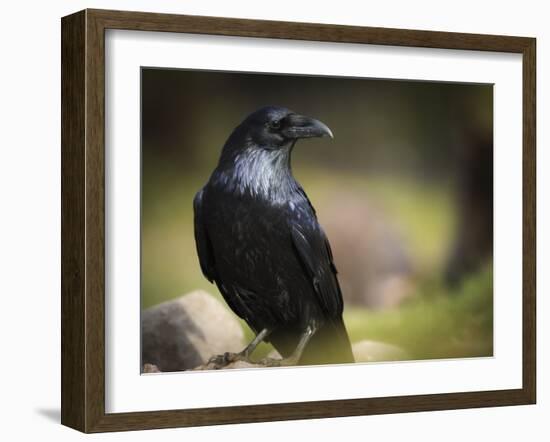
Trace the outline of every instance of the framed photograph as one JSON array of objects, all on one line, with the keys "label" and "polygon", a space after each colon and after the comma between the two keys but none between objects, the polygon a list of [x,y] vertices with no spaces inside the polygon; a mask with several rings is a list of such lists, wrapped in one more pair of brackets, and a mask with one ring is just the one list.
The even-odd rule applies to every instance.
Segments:
[{"label": "framed photograph", "polygon": [[62,423],[83,433],[528,404],[536,403],[535,304],[535,48],[534,38],[98,10],[83,10],[62,20]]}]

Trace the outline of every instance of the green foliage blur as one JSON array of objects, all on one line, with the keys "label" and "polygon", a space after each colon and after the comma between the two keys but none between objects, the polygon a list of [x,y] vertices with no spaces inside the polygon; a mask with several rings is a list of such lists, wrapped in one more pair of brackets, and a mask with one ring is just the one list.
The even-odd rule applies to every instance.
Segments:
[{"label": "green foliage blur", "polygon": [[[427,359],[490,356],[493,351],[492,257],[484,258],[480,265],[452,286],[445,282],[444,273],[457,238],[461,207],[456,190],[462,144],[472,129],[492,131],[492,87],[483,85],[273,76],[265,75],[144,69],[142,75],[142,271],[141,306],[146,308],[197,289],[205,290],[224,302],[216,288],[202,276],[195,251],[192,206],[193,196],[208,179],[227,135],[249,113],[264,104],[279,104],[320,119],[329,125],[335,134],[335,141],[318,140],[297,145],[293,159],[293,171],[315,205],[321,225],[335,218],[334,203],[345,198],[378,210],[369,212],[383,224],[391,225],[401,249],[411,263],[405,274],[407,282],[406,296],[400,302],[380,308],[346,300],[344,318],[352,342],[368,339],[396,345],[404,349],[411,359]],[[272,349],[264,343],[257,351],[258,358]],[[336,217],[344,220],[355,213],[338,212]],[[253,335],[243,322],[247,338]]]},{"label": "green foliage blur", "polygon": [[400,308],[374,312],[364,309],[354,308],[345,312],[345,321],[349,330],[350,337],[353,342],[364,339],[369,339],[392,343],[406,350],[411,359],[431,359],[488,356],[493,354],[493,320],[492,267],[489,265],[480,272],[467,278],[459,288],[449,289],[439,282],[423,281],[411,297],[409,302],[405,302]]}]

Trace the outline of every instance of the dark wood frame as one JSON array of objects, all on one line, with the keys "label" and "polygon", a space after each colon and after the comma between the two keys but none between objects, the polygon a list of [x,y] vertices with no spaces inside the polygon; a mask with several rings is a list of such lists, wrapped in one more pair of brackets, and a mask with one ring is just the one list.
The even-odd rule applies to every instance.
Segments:
[{"label": "dark wood frame", "polygon": [[[536,90],[535,61],[537,41],[533,38],[316,24],[100,10],[86,10],[62,18],[62,339],[62,398],[61,423],[84,432],[112,431],[346,416],[523,404],[534,404],[536,399],[536,338],[535,334],[536,234],[535,142]],[[523,57],[523,385],[520,389],[406,396],[197,409],[105,414],[105,307],[104,301],[105,199],[104,159],[105,155],[105,90],[104,79],[105,29],[121,29],[288,39],[520,53]]]}]

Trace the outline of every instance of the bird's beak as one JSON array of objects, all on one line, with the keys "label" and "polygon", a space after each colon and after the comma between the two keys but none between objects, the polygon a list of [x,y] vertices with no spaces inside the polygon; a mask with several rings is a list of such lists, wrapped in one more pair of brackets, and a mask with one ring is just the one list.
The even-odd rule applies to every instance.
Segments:
[{"label": "bird's beak", "polygon": [[285,126],[282,131],[283,135],[291,139],[318,137],[326,137],[334,138],[332,132],[329,127],[320,121],[309,117],[297,114],[290,114],[285,119]]}]

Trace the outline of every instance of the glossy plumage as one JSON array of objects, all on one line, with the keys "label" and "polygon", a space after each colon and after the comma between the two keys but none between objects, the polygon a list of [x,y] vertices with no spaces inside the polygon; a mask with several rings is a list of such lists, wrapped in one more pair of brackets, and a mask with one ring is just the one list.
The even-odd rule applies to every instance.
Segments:
[{"label": "glossy plumage", "polygon": [[307,327],[313,325],[316,330],[300,358],[300,363],[340,363],[353,361],[349,340],[342,320],[343,302],[329,243],[318,221],[314,210],[304,191],[292,174],[290,164],[291,152],[298,138],[331,134],[329,129],[321,123],[295,114],[285,108],[267,107],[254,113],[235,129],[224,146],[219,163],[205,186],[197,194],[194,200],[196,245],[201,268],[206,278],[215,283],[231,309],[257,333],[266,328],[272,330],[268,339],[284,358],[291,355]]}]

